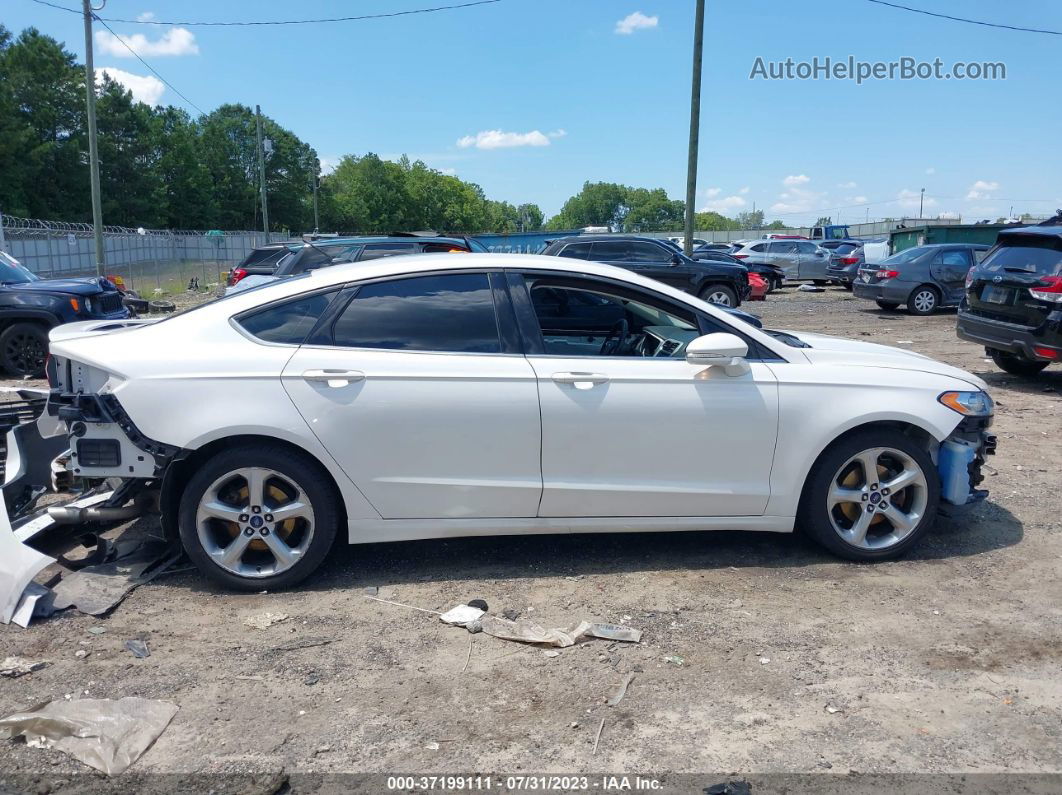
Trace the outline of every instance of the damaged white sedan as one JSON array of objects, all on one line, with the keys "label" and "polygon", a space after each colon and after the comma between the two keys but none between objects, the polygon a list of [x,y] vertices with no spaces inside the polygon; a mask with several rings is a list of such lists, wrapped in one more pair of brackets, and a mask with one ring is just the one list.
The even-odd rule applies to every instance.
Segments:
[{"label": "damaged white sedan", "polygon": [[688,294],[617,268],[550,257],[424,255],[328,268],[222,299],[162,320],[66,324],[51,331],[49,413],[65,424],[71,448],[68,467],[79,478],[121,478],[159,493],[163,522],[203,573],[231,589],[254,590],[291,586],[322,564],[338,532],[354,543],[495,534],[737,529],[790,533],[798,525],[832,552],[858,561],[901,555],[931,528],[940,500],[960,505],[982,498],[980,466],[996,442],[988,432],[994,404],[975,375],[907,351],[835,338],[762,330]]}]

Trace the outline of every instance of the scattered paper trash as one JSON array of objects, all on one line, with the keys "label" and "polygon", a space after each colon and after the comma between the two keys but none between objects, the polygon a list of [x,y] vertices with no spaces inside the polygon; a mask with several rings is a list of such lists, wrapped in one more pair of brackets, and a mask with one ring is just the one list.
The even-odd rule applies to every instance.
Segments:
[{"label": "scattered paper trash", "polygon": [[685,661],[682,657],[676,655],[672,655],[664,658],[665,662],[679,666],[683,666]]},{"label": "scattered paper trash", "polygon": [[634,677],[634,673],[628,673],[615,689],[611,695],[605,702],[610,707],[616,707],[624,697],[626,693],[627,689]]},{"label": "scattered paper trash", "polygon": [[548,645],[563,648],[575,645],[581,639],[590,637],[629,642],[640,642],[641,636],[640,630],[608,624],[596,624],[584,621],[569,629],[547,629],[527,619],[513,621],[486,614],[477,619],[483,632],[497,638],[519,642]]},{"label": "scattered paper trash", "polygon": [[448,624],[460,626],[464,626],[479,619],[485,614],[485,610],[471,605],[461,604],[440,615],[440,620]]},{"label": "scattered paper trash", "polygon": [[106,628],[101,626],[97,626],[88,627],[87,632],[94,635],[101,635],[106,632]]},{"label": "scattered paper trash", "polygon": [[543,651],[543,655],[548,658],[555,658],[560,656],[560,652],[554,649],[550,649],[552,650],[547,650]]},{"label": "scattered paper trash", "polygon": [[440,743],[432,741],[426,744],[425,747],[428,750],[436,751],[440,749]]},{"label": "scattered paper trash", "polygon": [[131,639],[124,642],[124,646],[128,651],[132,653],[134,657],[141,659],[149,657],[151,653],[149,647],[145,641],[137,639]]},{"label": "scattered paper trash", "polygon": [[11,678],[16,678],[30,673],[45,667],[48,665],[48,661],[42,661],[30,660],[16,656],[9,656],[0,663],[0,676]]},{"label": "scattered paper trash", "polygon": [[835,714],[842,711],[840,708],[831,703],[825,704],[825,710],[830,714]]},{"label": "scattered paper trash", "polygon": [[245,618],[243,622],[246,626],[256,629],[265,629],[276,624],[289,620],[290,616],[283,613],[277,613],[267,612],[265,613]]},{"label": "scattered paper trash", "polygon": [[125,697],[118,700],[102,699],[78,699],[46,702],[0,718],[0,739],[24,738],[29,746],[55,748],[108,775],[116,775],[127,769],[152,745],[165,729],[179,709],[177,705],[162,701],[133,697]]},{"label": "scattered paper trash", "polygon": [[897,340],[896,343],[902,345],[908,345],[913,344],[913,340]]},{"label": "scattered paper trash", "polygon": [[811,284],[801,284],[797,291],[806,292],[825,292],[825,288]]},{"label": "scattered paper trash", "polygon": [[771,662],[770,658],[763,656],[759,658],[759,661],[761,665],[766,665],[770,663]]}]

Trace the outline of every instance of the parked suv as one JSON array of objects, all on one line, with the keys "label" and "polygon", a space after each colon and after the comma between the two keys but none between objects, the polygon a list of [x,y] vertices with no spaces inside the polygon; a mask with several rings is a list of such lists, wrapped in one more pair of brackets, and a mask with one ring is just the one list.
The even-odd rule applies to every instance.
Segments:
[{"label": "parked suv", "polygon": [[966,275],[988,249],[988,245],[962,244],[932,244],[907,249],[886,259],[877,265],[865,265],[860,268],[858,277],[853,286],[854,297],[873,300],[883,309],[895,309],[906,303],[910,314],[929,315],[944,306],[957,306],[962,299]]},{"label": "parked suv", "polygon": [[784,272],[786,278],[793,280],[811,280],[818,284],[827,284],[826,269],[830,261],[828,252],[811,241],[791,239],[773,239],[769,240],[748,241],[740,250],[733,252],[733,256],[748,264],[766,264],[776,266]]},{"label": "parked suv", "polygon": [[48,348],[48,333],[51,328],[69,322],[98,319],[124,319],[130,315],[116,286],[105,278],[78,278],[42,280],[5,252],[0,251],[0,367],[15,376],[35,376],[43,374]]},{"label": "parked suv", "polygon": [[1009,373],[1026,376],[1035,375],[1051,363],[1062,361],[1062,227],[1040,226],[1007,230],[1000,233],[996,244],[981,263],[968,272],[958,318],[957,333],[960,338],[982,344],[997,366]]},{"label": "parked suv", "polygon": [[740,264],[696,260],[687,257],[667,241],[646,237],[610,234],[606,235],[583,235],[558,239],[549,244],[541,253],[547,255],[594,261],[617,266],[656,280],[697,296],[708,302],[735,307],[748,298],[750,291],[747,268]]},{"label": "parked suv", "polygon": [[272,273],[247,276],[235,283],[230,282],[226,295],[276,280],[339,263],[365,261],[387,256],[426,253],[486,253],[487,249],[480,243],[467,237],[457,237],[408,234],[385,236],[341,238],[290,244],[288,247],[290,254],[281,258]]}]

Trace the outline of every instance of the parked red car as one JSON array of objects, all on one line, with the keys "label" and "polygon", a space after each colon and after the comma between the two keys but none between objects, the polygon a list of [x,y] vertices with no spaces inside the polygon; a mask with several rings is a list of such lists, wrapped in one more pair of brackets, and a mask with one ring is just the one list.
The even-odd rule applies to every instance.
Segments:
[{"label": "parked red car", "polygon": [[761,301],[765,300],[768,289],[768,284],[766,280],[758,274],[750,272],[748,277],[750,288],[750,294],[748,300],[753,301]]}]

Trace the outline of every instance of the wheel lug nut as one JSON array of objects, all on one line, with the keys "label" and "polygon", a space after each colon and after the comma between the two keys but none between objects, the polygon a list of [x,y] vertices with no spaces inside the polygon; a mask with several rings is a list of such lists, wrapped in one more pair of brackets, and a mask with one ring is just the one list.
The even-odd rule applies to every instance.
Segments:
[{"label": "wheel lug nut", "polygon": [[270,533],[270,529],[267,527],[263,527],[260,532],[262,536],[268,536]]},{"label": "wheel lug nut", "polygon": [[270,522],[272,522],[274,518],[272,514],[267,513],[264,517],[265,521]]},{"label": "wheel lug nut", "polygon": [[883,488],[881,493],[884,495],[888,495],[890,492],[891,491],[887,488]]},{"label": "wheel lug nut", "polygon": [[879,487],[879,484],[875,483],[871,486],[871,490],[873,491],[877,491]]},{"label": "wheel lug nut", "polygon": [[247,514],[240,514],[239,519],[239,521],[244,523],[248,521],[249,517]]},{"label": "wheel lug nut", "polygon": [[254,530],[249,525],[245,530],[245,535],[250,536],[254,534]]},{"label": "wheel lug nut", "polygon": [[257,514],[261,512],[261,507],[256,505],[251,507],[252,513],[253,513]]},{"label": "wheel lug nut", "polygon": [[868,505],[866,509],[867,514],[868,513],[873,513],[874,511],[874,506],[872,505]]},{"label": "wheel lug nut", "polygon": [[869,495],[865,493],[861,495],[861,497],[862,501],[866,502],[868,500],[869,496]]}]

